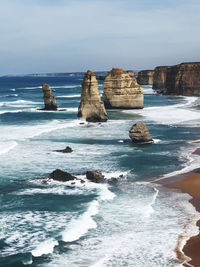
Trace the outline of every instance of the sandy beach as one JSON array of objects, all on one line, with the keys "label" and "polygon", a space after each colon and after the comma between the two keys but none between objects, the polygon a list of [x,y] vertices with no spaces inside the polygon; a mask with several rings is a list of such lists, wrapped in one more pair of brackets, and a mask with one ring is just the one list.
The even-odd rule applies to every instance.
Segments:
[{"label": "sandy beach", "polygon": [[[192,199],[190,199],[190,203],[194,206],[197,211],[200,212],[200,168],[199,168],[189,172],[169,177],[159,181],[158,183],[171,188],[180,189],[182,192],[187,193],[192,196]],[[180,262],[184,262],[187,261],[187,263],[182,264],[185,266],[189,266],[200,267],[200,233],[196,236],[194,236],[189,239],[186,243],[181,251],[179,249],[183,236],[179,236],[177,247],[175,250],[178,258]],[[200,148],[198,148],[191,154],[199,155],[200,157]],[[200,228],[200,220],[199,220],[196,225]],[[188,257],[190,258],[188,262]]]}]

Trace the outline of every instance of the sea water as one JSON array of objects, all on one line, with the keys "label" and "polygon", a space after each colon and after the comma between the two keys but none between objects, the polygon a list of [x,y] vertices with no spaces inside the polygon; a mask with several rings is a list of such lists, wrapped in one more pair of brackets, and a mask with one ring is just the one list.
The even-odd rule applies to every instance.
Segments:
[{"label": "sea water", "polygon": [[[198,166],[197,156],[188,156],[198,145],[190,142],[199,138],[200,123],[199,100],[195,97],[163,96],[155,93],[150,86],[144,86],[144,110],[108,110],[109,121],[105,123],[81,123],[77,118],[77,112],[80,101],[82,74],[62,77],[0,77],[0,266],[73,266],[85,267],[90,266],[132,266],[136,267],[151,266],[180,266],[176,261],[175,249],[179,234],[183,233],[188,220],[196,212],[188,201],[190,196],[162,188],[150,182],[172,172],[177,172],[192,165]],[[129,138],[129,130],[135,122],[145,122],[154,140],[154,144],[132,144]],[[73,184],[51,181],[46,184],[41,182],[41,177],[59,168],[85,180],[85,184],[77,183]],[[49,83],[57,100],[60,111],[41,111],[43,104],[43,96],[41,86],[44,82]],[[87,170],[96,170],[102,172],[109,181],[112,177],[118,178],[122,173],[124,177],[113,183],[96,184],[86,180],[85,174]],[[74,151],[68,154],[57,153],[53,150],[63,149],[69,145]],[[103,91],[102,82],[98,82],[100,93]]]}]

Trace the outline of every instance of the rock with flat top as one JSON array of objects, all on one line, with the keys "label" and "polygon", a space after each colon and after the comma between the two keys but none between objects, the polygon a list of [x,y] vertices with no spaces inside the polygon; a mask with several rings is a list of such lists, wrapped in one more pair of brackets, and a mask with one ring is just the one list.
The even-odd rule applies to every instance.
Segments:
[{"label": "rock with flat top", "polygon": [[133,73],[131,75],[126,71],[121,68],[113,68],[108,74],[105,79],[103,85],[104,90],[103,95],[103,100],[106,108],[111,109],[138,109],[143,108],[143,103],[144,99],[142,89],[138,84],[135,77]]}]

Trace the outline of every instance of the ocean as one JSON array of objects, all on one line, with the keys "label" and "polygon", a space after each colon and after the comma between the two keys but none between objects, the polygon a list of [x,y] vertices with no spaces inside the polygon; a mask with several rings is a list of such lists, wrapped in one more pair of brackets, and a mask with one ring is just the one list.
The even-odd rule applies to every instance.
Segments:
[{"label": "ocean", "polygon": [[[191,142],[200,138],[200,122],[199,101],[198,97],[165,96],[156,94],[150,86],[143,86],[145,108],[141,110],[108,110],[108,123],[82,123],[76,118],[80,99],[83,74],[79,73],[62,77],[0,77],[0,84],[0,267],[38,266],[102,267],[104,266],[165,267],[182,266],[176,260],[175,249],[179,234],[192,235],[197,231],[195,226],[189,228],[185,227],[192,217],[197,215],[194,208],[189,202],[189,195],[157,185],[151,181],[167,175],[198,166],[197,156],[189,155],[199,145]],[[89,170],[101,171],[107,179],[109,183],[97,184],[88,181],[84,184],[73,184],[51,181],[43,184],[41,178],[56,169],[61,169],[86,180],[85,173]],[[154,140],[154,144],[132,144],[129,135],[130,127],[137,122],[145,122]],[[41,111],[43,104],[43,95],[41,87],[44,82],[51,86],[60,111]],[[63,149],[69,145],[74,151],[68,154],[58,153],[53,150]],[[99,90],[102,94],[102,81],[99,81]],[[112,177],[119,178],[116,182],[109,182]]]}]

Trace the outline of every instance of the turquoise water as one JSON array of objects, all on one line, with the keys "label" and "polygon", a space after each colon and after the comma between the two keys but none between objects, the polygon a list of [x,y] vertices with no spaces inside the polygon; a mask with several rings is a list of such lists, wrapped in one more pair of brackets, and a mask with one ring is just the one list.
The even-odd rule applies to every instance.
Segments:
[{"label": "turquoise water", "polygon": [[[199,102],[197,97],[171,97],[155,94],[149,85],[143,88],[145,96],[145,110],[116,110],[108,111],[109,122],[100,124],[81,124],[77,117],[77,111],[80,100],[82,75],[75,75],[66,77],[18,77],[0,78],[0,215],[0,266],[122,266],[176,266],[174,250],[177,240],[178,234],[182,233],[189,214],[195,211],[186,201],[188,196],[157,188],[149,182],[162,175],[183,169],[188,163],[189,152],[194,150],[197,145],[190,142],[199,138],[200,114],[197,108]],[[86,170],[97,170],[103,172],[107,179],[124,174],[124,178],[113,184],[94,184],[86,181],[85,185],[78,184],[74,185],[50,181],[46,184],[42,184],[40,177],[58,168],[67,171],[84,179]],[[130,142],[128,132],[131,126],[138,121],[145,122],[154,140],[154,144],[147,144],[135,145]],[[39,111],[43,106],[43,97],[41,87],[43,82],[50,83],[60,109],[66,108],[66,111],[51,112]],[[73,149],[73,153],[67,154],[53,152],[53,150],[64,148],[68,145]],[[102,82],[99,82],[99,89],[102,94]]]}]

